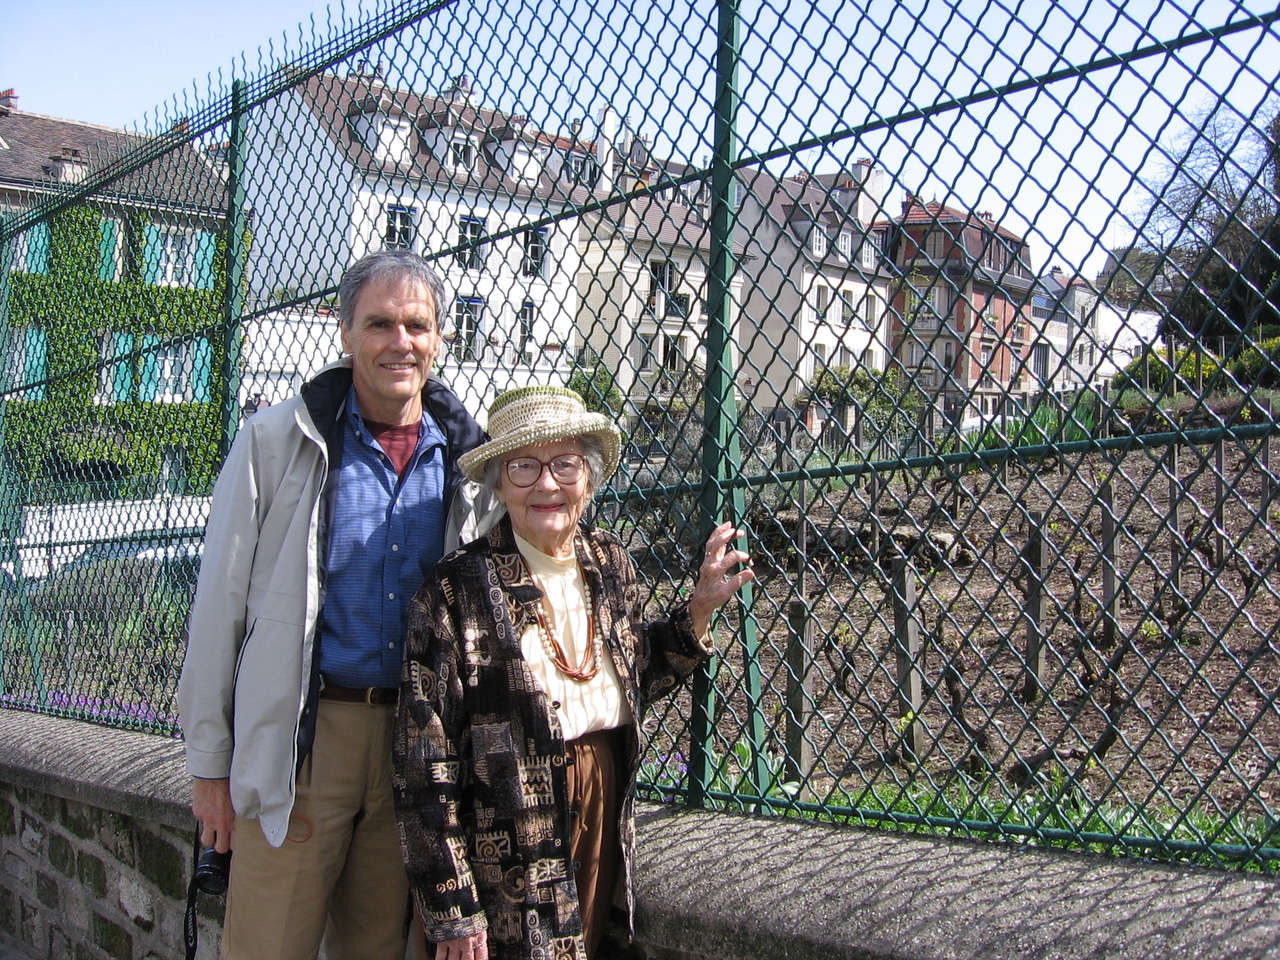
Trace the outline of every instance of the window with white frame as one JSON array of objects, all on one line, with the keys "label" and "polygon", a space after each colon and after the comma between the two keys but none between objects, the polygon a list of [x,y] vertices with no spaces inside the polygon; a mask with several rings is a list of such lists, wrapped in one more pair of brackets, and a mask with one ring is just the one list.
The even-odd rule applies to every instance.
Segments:
[{"label": "window with white frame", "polygon": [[452,344],[452,353],[455,359],[461,362],[473,362],[479,360],[483,351],[483,328],[485,308],[485,300],[480,297],[459,297],[455,302],[454,320],[455,328],[455,338]]},{"label": "window with white frame", "polygon": [[982,382],[988,384],[994,379],[994,372],[992,368],[994,356],[994,351],[992,345],[983,345],[981,349],[981,369],[980,374]]},{"label": "window with white frame", "polygon": [[839,304],[841,324],[846,327],[854,323],[857,319],[857,314],[855,304],[855,296],[853,291],[841,289],[837,291],[837,297]]},{"label": "window with white frame", "polygon": [[545,276],[548,247],[548,233],[546,227],[524,230],[522,234],[523,255],[521,272],[524,277],[540,278]]},{"label": "window with white frame", "polygon": [[815,343],[811,345],[814,359],[814,373],[816,374],[826,367],[828,355],[828,345],[821,343]]},{"label": "window with white frame", "polygon": [[484,218],[469,216],[460,216],[457,220],[457,245],[469,245],[458,251],[455,256],[458,265],[466,269],[482,270],[485,266],[487,247],[482,241],[487,235],[486,222]]},{"label": "window with white frame", "polygon": [[840,255],[846,259],[852,259],[853,243],[853,236],[851,232],[842,229],[837,236],[837,249]]},{"label": "window with white frame", "polygon": [[412,250],[416,239],[417,221],[417,212],[413,207],[398,205],[388,205],[385,212],[384,233],[384,246],[388,249],[397,249]]},{"label": "window with white frame", "polygon": [[155,392],[154,399],[158,402],[181,402],[188,399],[189,373],[188,355],[183,342],[161,344],[157,349],[155,355]]},{"label": "window with white frame", "polygon": [[374,153],[379,162],[401,165],[408,164],[412,158],[411,124],[406,120],[385,117],[377,129],[378,140]]},{"label": "window with white frame", "polygon": [[879,310],[878,299],[874,293],[868,291],[863,300],[863,320],[865,325],[868,330],[875,330],[878,324]]},{"label": "window with white frame", "polygon": [[196,256],[195,238],[193,233],[185,229],[169,227],[161,227],[158,236],[158,258],[156,282],[161,285],[192,286],[195,278]]},{"label": "window with white frame", "polygon": [[860,249],[860,260],[861,266],[867,269],[874,269],[876,265],[876,260],[878,249],[877,234],[869,233],[864,236]]},{"label": "window with white frame", "polygon": [[636,334],[633,349],[633,360],[638,371],[643,372],[651,371],[654,367],[656,334]]},{"label": "window with white frame", "polygon": [[932,358],[926,345],[916,341],[910,341],[908,344],[907,361],[909,366],[917,368]]},{"label": "window with white frame", "polygon": [[674,292],[677,285],[677,271],[675,263],[669,260],[652,260],[649,264],[650,281],[648,306],[659,317],[671,316],[684,317],[687,313],[689,304],[687,294],[683,299],[683,313],[680,299]]},{"label": "window with white frame", "polygon": [[133,334],[110,333],[98,337],[99,368],[98,386],[93,399],[99,403],[128,401],[134,397],[134,362],[131,356],[134,344]]},{"label": "window with white frame", "polygon": [[939,283],[927,281],[929,285],[925,289],[916,291],[913,295],[913,312],[912,323],[918,328],[936,328],[942,316],[942,297],[943,291]]},{"label": "window with white frame", "polygon": [[526,363],[533,363],[535,359],[535,349],[534,345],[535,331],[538,314],[537,305],[527,301],[522,304],[517,318],[518,326],[517,352],[520,360]]},{"label": "window with white frame", "polygon": [[29,231],[24,231],[12,237],[9,242],[10,247],[9,268],[16,272],[28,272],[29,244]]},{"label": "window with white frame", "polygon": [[945,257],[948,247],[948,235],[942,228],[933,228],[926,234],[924,248],[925,255],[934,263],[941,263]]},{"label": "window with white frame", "polygon": [[663,350],[662,365],[666,372],[676,374],[683,373],[686,368],[686,360],[683,337],[670,335],[662,333]]},{"label": "window with white frame", "polygon": [[810,251],[813,257],[817,258],[821,258],[827,255],[829,248],[829,239],[822,225],[816,223],[811,227],[810,238]]},{"label": "window with white frame", "polygon": [[814,286],[813,297],[813,318],[815,323],[823,323],[827,321],[827,314],[830,304],[830,288],[821,284]]},{"label": "window with white frame", "polygon": [[449,151],[449,163],[455,170],[468,172],[475,169],[477,155],[475,143],[471,136],[463,133],[456,133],[450,138]]},{"label": "window with white frame", "polygon": [[567,156],[563,169],[563,175],[571,184],[587,186],[594,186],[599,176],[599,168],[594,158],[588,155],[574,153]]},{"label": "window with white frame", "polygon": [[[48,273],[50,268],[51,250],[51,228],[48,221],[41,221],[10,239],[11,255],[9,266],[12,271],[40,274]],[[0,214],[8,215],[21,211],[0,209]]]}]

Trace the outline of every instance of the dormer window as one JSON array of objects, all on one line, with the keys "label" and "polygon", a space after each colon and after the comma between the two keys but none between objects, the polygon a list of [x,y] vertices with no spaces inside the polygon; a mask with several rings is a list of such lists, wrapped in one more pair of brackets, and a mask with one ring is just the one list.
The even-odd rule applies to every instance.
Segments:
[{"label": "dormer window", "polygon": [[468,134],[456,134],[450,139],[449,150],[449,162],[454,169],[462,171],[472,171],[476,163],[476,148],[474,140]]},{"label": "dormer window", "polygon": [[406,166],[412,160],[411,137],[411,128],[408,121],[386,118],[379,124],[376,157],[380,162]]},{"label": "dormer window", "polygon": [[819,225],[815,224],[812,229],[810,235],[810,251],[815,258],[821,258],[827,255],[829,248],[829,239],[826,233]]},{"label": "dormer window", "polygon": [[566,159],[563,169],[563,175],[571,183],[586,186],[594,186],[599,174],[598,166],[592,157],[582,154],[570,154]]},{"label": "dormer window", "polygon": [[852,258],[853,238],[851,232],[842,229],[837,236],[837,249],[840,255],[847,260]]}]

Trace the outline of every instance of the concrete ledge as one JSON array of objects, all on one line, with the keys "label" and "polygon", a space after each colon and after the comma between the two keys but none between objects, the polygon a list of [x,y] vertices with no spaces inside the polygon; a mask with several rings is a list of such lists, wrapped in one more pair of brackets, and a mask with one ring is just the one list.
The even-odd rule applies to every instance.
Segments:
[{"label": "concrete ledge", "polygon": [[1079,960],[1094,958],[1217,960],[1280,957],[1280,882],[1262,877],[956,840],[925,839],[793,821],[647,806],[640,808],[637,931],[644,955],[655,958],[842,958],[846,960]]},{"label": "concrete ledge", "polygon": [[190,811],[190,779],[184,767],[184,746],[181,740],[146,733],[115,729],[79,721],[14,710],[0,709],[0,781],[178,829],[195,829],[195,821]]}]

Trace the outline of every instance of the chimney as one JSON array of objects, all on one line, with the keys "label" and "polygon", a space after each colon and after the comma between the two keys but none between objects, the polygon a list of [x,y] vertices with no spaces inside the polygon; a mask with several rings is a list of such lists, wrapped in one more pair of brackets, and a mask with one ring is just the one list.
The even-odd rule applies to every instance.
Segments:
[{"label": "chimney", "polygon": [[461,74],[452,78],[452,83],[444,92],[444,98],[452,104],[465,105],[471,104],[473,97],[468,75]]},{"label": "chimney", "polygon": [[8,116],[12,112],[17,109],[16,102],[18,98],[13,87],[0,92],[0,117]]},{"label": "chimney", "polygon": [[50,163],[47,169],[50,178],[56,182],[71,183],[78,182],[84,178],[88,168],[87,162],[81,155],[78,149],[68,146],[62,146],[60,154],[49,157]]},{"label": "chimney", "polygon": [[598,181],[599,192],[606,194],[612,192],[614,180],[614,165],[616,148],[615,139],[617,135],[617,117],[610,105],[606,104],[601,108],[597,124],[597,136],[596,140],[597,162],[601,172]]}]

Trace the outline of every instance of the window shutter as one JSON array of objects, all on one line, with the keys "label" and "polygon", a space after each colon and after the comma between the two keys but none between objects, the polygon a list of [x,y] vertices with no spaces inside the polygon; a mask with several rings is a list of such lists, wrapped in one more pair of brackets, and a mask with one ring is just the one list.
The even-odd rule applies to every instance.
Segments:
[{"label": "window shutter", "polygon": [[139,339],[142,353],[141,360],[141,372],[138,398],[142,401],[149,402],[154,401],[158,391],[159,369],[158,349],[160,340],[159,336],[154,334],[145,334]]},{"label": "window shutter", "polygon": [[111,381],[112,399],[118,402],[127,402],[133,399],[134,388],[133,367],[130,356],[134,348],[134,335],[130,333],[114,333],[112,339],[114,348]]},{"label": "window shutter", "polygon": [[216,238],[214,234],[207,232],[198,232],[196,236],[195,281],[195,289],[210,290],[214,288],[214,262],[216,246]]},{"label": "window shutter", "polygon": [[208,338],[198,337],[192,341],[192,399],[196,402],[203,403],[212,402],[212,347]]},{"label": "window shutter", "polygon": [[145,227],[145,241],[143,261],[144,281],[150,284],[156,284],[160,280],[162,248],[162,240],[160,228],[152,223]]},{"label": "window shutter", "polygon": [[106,281],[115,281],[117,267],[116,258],[117,240],[119,225],[116,221],[105,217],[100,224],[101,237],[100,246],[99,279]]},{"label": "window shutter", "polygon": [[48,222],[41,222],[32,226],[28,232],[27,247],[27,272],[37,274],[47,274],[50,268],[51,250],[51,230]]},{"label": "window shutter", "polygon": [[28,383],[37,384],[24,392],[24,398],[32,400],[44,400],[47,396],[47,387],[43,382],[47,376],[47,335],[45,331],[37,328],[29,328],[25,331],[24,340],[25,366],[25,378]]}]

